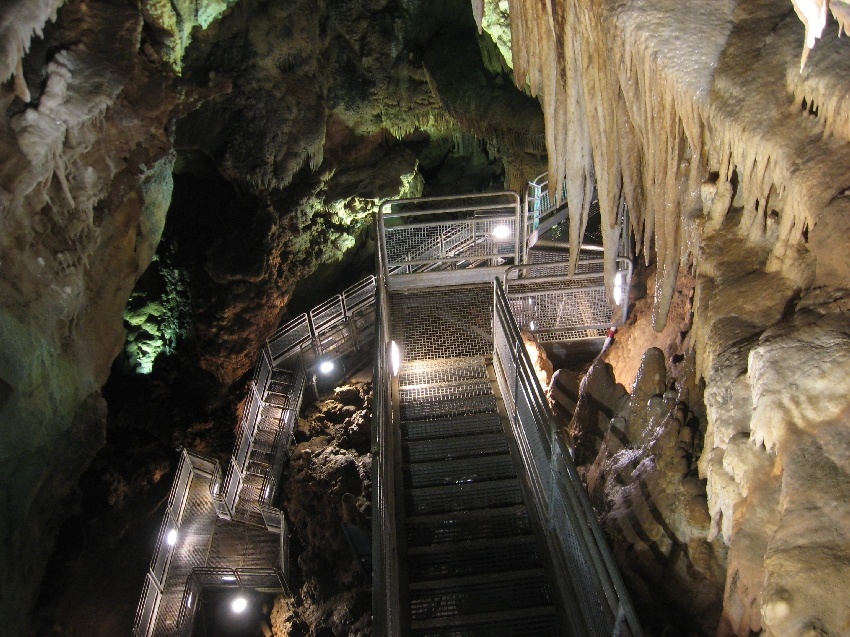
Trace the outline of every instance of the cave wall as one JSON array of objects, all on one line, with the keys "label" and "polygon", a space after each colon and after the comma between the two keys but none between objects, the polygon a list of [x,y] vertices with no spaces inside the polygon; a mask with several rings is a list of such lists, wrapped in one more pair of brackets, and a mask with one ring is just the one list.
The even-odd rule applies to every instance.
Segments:
[{"label": "cave wall", "polygon": [[[106,409],[99,391],[124,340],[121,313],[132,286],[151,258],[162,230],[170,196],[172,155],[165,128],[179,99],[171,77],[140,52],[143,17],[130,6],[77,2],[58,9],[60,2],[11,2],[0,8],[4,54],[0,95],[4,115],[0,129],[0,323],[0,376],[5,390],[0,409],[0,587],[3,591],[0,620],[9,634],[22,634],[42,570],[61,520],[68,514],[65,498],[103,441]],[[185,104],[199,97],[187,90]]]},{"label": "cave wall", "polygon": [[[850,398],[844,390],[849,322],[843,309],[847,296],[847,186],[850,176],[846,95],[850,45],[837,37],[838,25],[831,22],[801,71],[799,53],[805,30],[788,2],[586,2],[563,0],[534,4],[511,0],[509,6],[514,71],[518,84],[539,97],[544,108],[551,183],[566,183],[573,227],[582,228],[594,185],[600,198],[609,279],[619,231],[615,223],[621,206],[628,206],[639,253],[655,270],[651,323],[662,332],[682,273],[694,279],[693,326],[686,345],[695,352],[694,373],[704,385],[707,429],[702,449],[693,449],[710,517],[702,532],[704,543],[721,542],[716,553],[726,573],[717,634],[844,635],[850,626],[847,487]],[[647,431],[646,443],[629,451],[651,459],[668,438],[675,445],[681,422],[667,436],[660,420]],[[608,511],[629,500],[627,484],[608,492]],[[477,16],[493,15],[499,2],[472,2]],[[632,537],[631,560],[653,542]],[[634,376],[616,379],[631,387]],[[680,509],[660,506],[671,517]],[[701,630],[712,631],[710,619]]]}]

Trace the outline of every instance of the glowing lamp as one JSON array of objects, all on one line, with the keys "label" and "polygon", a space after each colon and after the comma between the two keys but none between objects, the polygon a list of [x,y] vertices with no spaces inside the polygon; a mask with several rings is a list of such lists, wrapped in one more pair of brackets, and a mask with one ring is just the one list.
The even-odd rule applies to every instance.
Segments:
[{"label": "glowing lamp", "polygon": [[504,225],[500,225],[493,228],[491,232],[494,239],[500,240],[507,239],[511,234],[511,230],[509,226]]},{"label": "glowing lamp", "polygon": [[613,291],[614,301],[616,305],[620,305],[621,301],[622,301],[623,291],[622,287],[623,283],[623,273],[620,271],[618,271],[615,276],[614,281],[614,286]]},{"label": "glowing lamp", "polygon": [[242,596],[237,596],[231,603],[231,610],[235,613],[242,613],[247,607],[247,599]]},{"label": "glowing lamp", "polygon": [[166,541],[169,546],[174,546],[177,540],[178,534],[176,529],[171,529],[166,536]]},{"label": "glowing lamp", "polygon": [[400,366],[400,351],[395,341],[390,342],[390,355],[392,372],[393,376],[397,376],[399,372]]},{"label": "glowing lamp", "polygon": [[321,362],[319,366],[319,371],[323,374],[330,374],[334,370],[335,366],[334,362],[329,360]]}]

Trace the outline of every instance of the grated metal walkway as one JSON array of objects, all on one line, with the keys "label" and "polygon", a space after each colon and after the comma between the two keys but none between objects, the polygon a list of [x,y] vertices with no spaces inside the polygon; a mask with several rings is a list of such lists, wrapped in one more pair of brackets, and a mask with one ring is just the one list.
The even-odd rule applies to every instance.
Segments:
[{"label": "grated metal walkway", "polygon": [[403,633],[414,637],[549,636],[561,635],[551,589],[543,567],[544,548],[534,533],[517,469],[520,460],[511,456],[512,448],[492,367],[492,287],[482,286],[390,295],[392,331],[404,353],[396,387],[401,456],[399,483],[403,512],[399,521],[401,600],[407,600]]}]

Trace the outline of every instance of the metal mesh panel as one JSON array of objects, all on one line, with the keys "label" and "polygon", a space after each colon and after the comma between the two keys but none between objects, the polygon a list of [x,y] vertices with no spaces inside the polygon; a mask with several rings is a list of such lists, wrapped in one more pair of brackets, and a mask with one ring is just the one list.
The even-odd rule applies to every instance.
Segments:
[{"label": "metal mesh panel", "polygon": [[374,312],[374,298],[376,287],[376,281],[374,276],[370,276],[354,285],[344,291],[342,296],[346,315],[351,316],[349,315],[363,305],[369,305],[373,307],[370,311]]},{"label": "metal mesh panel", "polygon": [[317,330],[328,323],[339,321],[345,317],[343,302],[341,296],[336,296],[312,309],[309,314],[313,325],[313,329]]},{"label": "metal mesh panel", "polygon": [[311,331],[307,315],[305,314],[294,319],[280,328],[268,341],[268,346],[273,360],[277,361],[284,355],[311,338]]},{"label": "metal mesh panel", "polygon": [[254,384],[257,388],[258,393],[260,394],[264,393],[272,371],[270,355],[268,349],[264,347],[260,353],[258,361],[255,367]]},{"label": "metal mesh panel", "polygon": [[486,361],[482,356],[463,359],[435,360],[421,360],[404,364],[399,374],[399,385],[401,389],[413,387],[420,385],[436,383],[467,383],[471,381],[482,381],[487,379]]},{"label": "metal mesh panel", "polygon": [[593,571],[592,564],[587,558],[582,541],[577,532],[577,524],[568,513],[565,494],[561,488],[553,499],[550,519],[553,531],[557,534],[573,587],[580,598],[579,605],[586,622],[591,627],[593,635],[611,635],[614,621],[609,609],[604,607],[600,591],[596,585],[596,575]]},{"label": "metal mesh panel", "polygon": [[607,297],[604,287],[594,287],[559,291],[560,292],[541,292],[532,297],[523,297],[511,299],[511,306],[518,326],[522,329],[538,330],[551,328],[568,329],[572,327],[607,325],[611,323],[612,309]]},{"label": "metal mesh panel", "polygon": [[450,297],[439,291],[430,291],[392,294],[390,299],[393,335],[398,345],[404,362],[416,360],[488,355],[492,350],[492,292],[488,285],[453,291]]},{"label": "metal mesh panel", "polygon": [[385,229],[389,265],[427,265],[437,269],[460,267],[466,267],[494,259],[500,264],[506,259],[513,259],[515,255],[515,235],[517,231],[514,218],[503,217],[493,219],[437,223],[421,226],[410,226]]}]

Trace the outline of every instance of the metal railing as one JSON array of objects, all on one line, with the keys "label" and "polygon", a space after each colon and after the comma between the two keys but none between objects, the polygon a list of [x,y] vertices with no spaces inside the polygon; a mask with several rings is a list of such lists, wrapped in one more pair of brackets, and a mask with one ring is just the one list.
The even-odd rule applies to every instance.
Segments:
[{"label": "metal railing", "polygon": [[289,446],[306,384],[306,373],[300,357],[290,360],[290,369],[272,368],[269,353],[264,349],[260,354],[238,429],[236,445],[229,464],[227,476],[220,492],[213,494],[220,515],[249,524],[263,524],[270,530],[279,531],[282,523],[282,512],[272,505],[275,499],[279,477],[288,455]]},{"label": "metal railing", "polygon": [[[548,180],[548,173],[543,173],[528,183],[523,204],[523,237],[524,255],[527,256],[528,249],[537,243],[540,237],[567,218],[568,212],[566,205],[566,186],[562,186],[560,197],[550,195]],[[527,258],[522,259],[526,262]]]},{"label": "metal railing", "polygon": [[554,569],[574,635],[641,637],[642,632],[628,595],[565,443],[557,434],[554,418],[536,376],[512,313],[510,303],[498,279],[494,284],[494,366],[531,488],[534,506],[544,527],[551,554],[556,562]]},{"label": "metal railing", "polygon": [[604,279],[604,261],[601,248],[593,246],[583,246],[574,274],[569,276],[569,261],[521,265],[508,268],[502,280],[515,319],[520,329],[533,334],[542,342],[559,342],[604,337],[609,327],[622,325],[627,320],[632,271],[631,261],[623,257],[616,260],[617,269],[614,278],[613,299],[609,297]]},{"label": "metal railing", "polygon": [[301,354],[306,368],[310,372],[320,357],[329,354],[343,355],[355,350],[369,349],[373,333],[372,326],[374,318],[375,288],[375,276],[369,276],[311,310],[291,320],[279,328],[267,341],[267,349],[272,365],[277,365],[288,358]]},{"label": "metal railing", "polygon": [[388,201],[381,205],[378,217],[378,235],[384,257],[383,272],[390,290],[413,287],[489,282],[504,266],[519,263],[521,258],[522,236],[519,196],[512,192],[490,193]]},{"label": "metal railing", "polygon": [[191,620],[197,607],[191,580],[197,569],[214,568],[237,571],[243,583],[257,581],[248,578],[260,574],[265,578],[263,586],[281,592],[287,591],[285,577],[288,570],[288,530],[283,523],[279,536],[261,527],[243,525],[219,517],[214,498],[220,491],[220,471],[216,460],[183,449],[150,567],[145,579],[133,629],[133,637],[161,637],[191,634]]},{"label": "metal railing", "polygon": [[[548,173],[543,173],[528,183],[523,201],[523,255],[522,264],[530,261],[529,250],[544,238],[555,238],[550,235],[556,234],[565,245],[568,234],[567,230],[559,231],[560,225],[569,219],[569,211],[567,201],[566,184],[562,185],[560,196],[553,196],[549,190]],[[628,211],[624,206],[619,213],[618,224],[620,228],[617,252],[618,256],[630,259],[634,257],[629,230]],[[601,230],[593,223],[596,228],[592,233],[589,227],[581,242],[602,244]],[[588,214],[591,218],[600,214],[599,203],[594,194]]]},{"label": "metal railing", "polygon": [[384,260],[382,242],[378,241],[378,278],[375,329],[375,363],[373,375],[372,436],[371,446],[372,456],[372,521],[373,555],[372,580],[373,602],[373,634],[377,637],[393,637],[401,635],[401,616],[395,475],[397,432],[393,417],[391,354],[391,342],[388,295],[383,266]]}]

